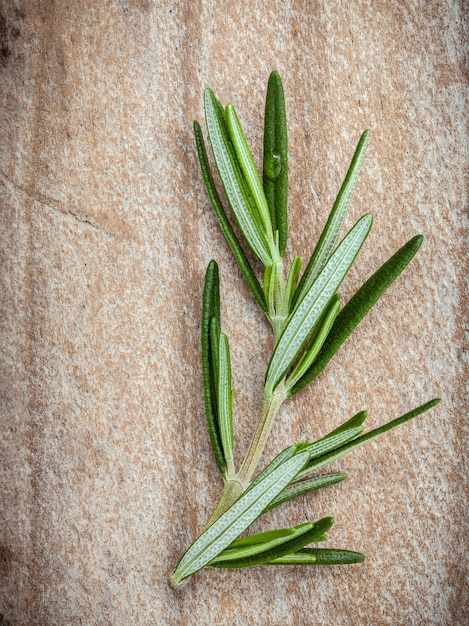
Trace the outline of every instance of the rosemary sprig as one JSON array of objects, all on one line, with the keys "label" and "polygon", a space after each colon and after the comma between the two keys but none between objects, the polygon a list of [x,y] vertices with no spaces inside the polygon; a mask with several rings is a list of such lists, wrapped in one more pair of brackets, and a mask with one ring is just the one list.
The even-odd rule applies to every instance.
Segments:
[{"label": "rosemary sprig", "polygon": [[[365,558],[360,552],[306,546],[325,540],[334,520],[330,517],[317,521],[238,538],[264,512],[298,496],[341,482],[346,476],[341,473],[315,475],[318,471],[375,437],[423,413],[436,405],[440,399],[434,399],[363,435],[363,424],[368,414],[363,410],[318,441],[299,443],[283,450],[254,478],[255,473],[274,420],[284,401],[301,390],[321,372],[356,326],[413,258],[423,241],[421,234],[413,237],[371,276],[342,309],[337,291],[366,239],[372,223],[372,215],[364,215],[337,246],[340,234],[369,140],[369,131],[362,134],[350,166],[319,241],[300,279],[301,257],[295,257],[289,269],[283,264],[288,230],[287,209],[288,164],[286,118],[283,87],[278,72],[270,75],[266,99],[262,181],[257,170],[237,114],[232,104],[224,108],[210,89],[205,92],[205,114],[210,144],[229,208],[239,228],[241,240],[236,235],[215,186],[200,124],[194,123],[196,145],[203,178],[211,204],[243,275],[256,300],[272,325],[275,343],[264,381],[264,399],[258,423],[246,456],[236,470],[234,454],[230,350],[228,340],[221,327],[218,266],[213,259],[208,265],[203,296],[201,344],[206,417],[214,456],[225,485],[222,496],[204,530],[184,554],[169,579],[174,588],[204,567],[223,568],[242,568],[257,565],[326,565],[359,563]],[[264,266],[264,274],[260,282],[248,258],[253,253]]]}]

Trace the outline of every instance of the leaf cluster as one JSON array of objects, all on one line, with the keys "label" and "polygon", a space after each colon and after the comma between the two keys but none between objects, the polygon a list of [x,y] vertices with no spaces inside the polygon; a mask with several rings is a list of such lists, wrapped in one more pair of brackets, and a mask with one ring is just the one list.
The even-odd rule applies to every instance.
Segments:
[{"label": "leaf cluster", "polygon": [[[321,565],[358,563],[364,556],[354,551],[306,547],[312,543],[324,541],[333,522],[331,516],[317,521],[238,538],[264,512],[298,496],[342,481],[346,475],[341,473],[315,475],[319,470],[375,437],[423,413],[440,402],[435,399],[363,435],[366,412],[362,411],[318,441],[298,444],[286,448],[253,480],[254,474],[275,417],[284,401],[301,390],[318,376],[363,318],[414,257],[424,238],[420,235],[414,236],[398,250],[366,281],[342,309],[338,290],[366,239],[372,225],[372,215],[364,214],[340,241],[340,235],[369,141],[369,131],[362,134],[324,229],[302,273],[302,259],[295,256],[289,268],[284,267],[288,232],[287,204],[288,188],[288,144],[283,86],[278,73],[274,71],[270,76],[266,95],[262,176],[258,173],[235,108],[230,104],[224,107],[209,88],[204,95],[206,127],[215,165],[224,191],[225,203],[221,199],[216,188],[200,124],[194,123],[195,140],[203,179],[214,212],[246,282],[273,329],[275,346],[267,367],[264,384],[264,401],[259,421],[246,457],[237,470],[234,459],[233,423],[230,352],[228,338],[221,330],[219,276],[217,263],[212,260],[207,269],[204,286],[201,336],[205,405],[209,434],[216,462],[225,484],[220,502],[205,529],[185,553],[170,578],[174,587],[205,566],[220,568],[296,564]],[[258,279],[255,269],[259,263],[264,267],[262,282]],[[235,219],[237,233],[228,215]]]}]

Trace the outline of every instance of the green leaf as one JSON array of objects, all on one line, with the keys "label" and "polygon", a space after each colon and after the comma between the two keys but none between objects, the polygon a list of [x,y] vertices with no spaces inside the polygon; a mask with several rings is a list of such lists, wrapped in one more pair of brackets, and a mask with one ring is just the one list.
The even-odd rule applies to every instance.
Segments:
[{"label": "green leaf", "polygon": [[233,145],[238,162],[249,190],[256,206],[259,218],[264,230],[264,234],[268,240],[273,240],[273,233],[269,210],[260,178],[255,165],[251,152],[249,148],[236,112],[232,104],[228,104],[226,108],[226,118],[229,136]]},{"label": "green leaf", "polygon": [[436,398],[389,422],[341,446],[332,451],[317,458],[308,463],[304,470],[298,474],[298,477],[303,476],[303,477],[313,473],[344,456],[353,450],[359,447],[368,441],[402,424],[436,406],[441,400]]},{"label": "green leaf", "polygon": [[298,355],[306,339],[323,313],[325,308],[343,280],[369,232],[372,222],[372,215],[364,215],[355,225],[343,240],[309,290],[305,295],[290,318],[276,346],[270,361],[266,375],[265,386],[266,395],[271,395]]},{"label": "green leaf", "polygon": [[218,265],[212,260],[209,264],[206,272],[203,297],[203,305],[201,331],[202,365],[204,388],[204,398],[208,429],[211,443],[217,465],[221,474],[225,478],[226,470],[218,423],[216,393],[215,388],[216,387],[213,372],[213,356],[210,338],[210,332],[211,320],[217,320],[220,324],[220,307]]},{"label": "green leaf", "polygon": [[313,330],[313,340],[310,345],[306,348],[300,359],[292,371],[288,376],[285,382],[285,387],[287,395],[289,395],[289,391],[302,376],[306,373],[308,369],[314,361],[326,339],[339,312],[340,308],[340,298],[337,293],[332,299],[330,304],[322,319],[318,321],[319,328],[316,334]]},{"label": "green leaf", "polygon": [[339,314],[317,358],[307,372],[294,386],[290,391],[290,395],[294,395],[312,381],[326,366],[343,343],[385,291],[401,273],[416,254],[423,240],[423,236],[419,235],[411,239],[400,249],[369,278],[351,299]]},{"label": "green leaf", "polygon": [[233,454],[233,435],[232,412],[231,366],[230,361],[229,343],[225,334],[221,333],[219,337],[219,365],[218,388],[218,414],[220,438],[224,454],[228,469],[232,468]]},{"label": "green leaf", "polygon": [[312,443],[299,444],[301,451],[307,450],[310,455],[310,462],[313,459],[323,455],[343,445],[344,443],[353,439],[363,432],[363,426],[359,425],[353,427],[341,430],[339,429],[333,434],[331,433],[324,437]]},{"label": "green leaf", "polygon": [[210,89],[205,89],[205,111],[208,133],[218,171],[227,197],[241,231],[249,246],[264,265],[270,265],[272,261],[268,245],[260,224],[258,218],[257,212],[248,193],[245,183],[230,142],[226,134],[226,129],[220,115],[215,97]]},{"label": "green leaf", "polygon": [[[295,528],[284,528],[282,529],[271,530],[237,539],[231,543],[228,549],[262,544],[277,539],[286,538],[290,539]],[[311,526],[313,524],[307,523]]]},{"label": "green leaf", "polygon": [[351,564],[363,562],[365,559],[364,555],[358,552],[338,549],[312,548],[304,548],[292,554],[270,561],[269,565],[328,565]]},{"label": "green leaf", "polygon": [[270,563],[272,560],[277,559],[299,550],[310,543],[317,541],[327,532],[334,522],[333,517],[326,517],[313,524],[311,529],[285,543],[255,555],[249,557],[237,559],[210,564],[210,566],[221,568],[240,568],[266,564]]},{"label": "green leaf", "polygon": [[265,268],[264,277],[264,293],[267,304],[269,316],[272,317],[275,313],[275,296],[277,284],[278,269],[277,264],[274,264]]},{"label": "green leaf", "polygon": [[183,580],[205,566],[217,556],[235,540],[264,510],[269,504],[294,478],[307,463],[310,455],[306,452],[300,452],[282,463],[269,473],[253,487],[244,492],[228,510],[224,513],[204,532],[196,540],[185,553],[170,578],[172,586],[176,586]]},{"label": "green leaf", "polygon": [[325,475],[316,477],[291,484],[286,487],[270,504],[267,509],[268,510],[280,505],[287,501],[315,490],[335,484],[342,481],[346,478],[346,474],[340,473],[332,473]]},{"label": "green leaf", "polygon": [[294,259],[291,265],[288,275],[286,291],[285,296],[285,300],[287,304],[287,310],[290,311],[293,299],[297,285],[298,278],[301,268],[302,258],[297,256]]},{"label": "green leaf", "polygon": [[218,386],[220,366],[219,346],[221,330],[220,325],[220,319],[217,317],[213,317],[210,321],[210,337],[211,359],[213,381],[215,393],[215,398],[217,402],[217,416],[218,414]]},{"label": "green leaf", "polygon": [[299,285],[294,299],[293,306],[300,302],[302,298],[321,271],[330,257],[339,237],[352,195],[356,185],[369,140],[369,131],[365,131],[362,135],[360,139],[350,166],[323,231],[316,247],[306,268]]},{"label": "green leaf", "polygon": [[367,411],[360,411],[351,418],[345,422],[340,426],[334,430],[329,433],[325,438],[328,438],[334,436],[339,433],[341,433],[349,429],[362,426],[368,414]]},{"label": "green leaf", "polygon": [[199,123],[194,121],[194,132],[198,156],[199,161],[204,182],[211,204],[224,234],[245,279],[255,298],[264,312],[267,313],[267,308],[262,289],[240,244],[227,217],[215,186],[211,172],[202,132]]},{"label": "green leaf", "polygon": [[288,148],[285,103],[282,81],[278,73],[275,71],[270,74],[267,90],[265,108],[264,133],[263,178],[264,190],[271,216],[272,227],[279,232],[279,251],[283,258],[286,245],[288,230],[287,205],[288,185]]},{"label": "green leaf", "polygon": [[302,444],[296,444],[286,448],[277,455],[256,477],[249,485],[248,490],[253,489],[258,483],[266,478],[272,471],[291,458],[296,454],[301,451]]},{"label": "green leaf", "polygon": [[229,561],[247,558],[265,552],[303,535],[315,526],[311,523],[306,523],[295,527],[262,533],[235,541],[210,563],[211,566],[225,561]]}]

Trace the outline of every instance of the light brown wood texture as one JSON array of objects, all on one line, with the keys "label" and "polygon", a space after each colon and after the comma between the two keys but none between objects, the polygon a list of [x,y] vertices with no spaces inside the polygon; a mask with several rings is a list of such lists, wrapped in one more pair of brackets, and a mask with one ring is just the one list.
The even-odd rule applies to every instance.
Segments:
[{"label": "light brown wood texture", "polygon": [[[467,249],[464,227],[467,153],[464,3],[455,1],[259,1],[8,1],[1,2],[1,159],[2,331],[0,585],[0,623],[12,625],[289,625],[469,625],[467,574],[467,417],[464,399],[464,328]],[[241,458],[254,427],[271,339],[270,330],[244,284],[207,201],[195,154],[191,121],[203,119],[202,97],[205,85],[236,106],[258,164],[261,158],[263,103],[269,71],[278,69],[285,85],[290,145],[290,232],[288,256],[311,254],[363,129],[371,128],[371,142],[347,221],[348,228],[366,211],[375,214],[373,230],[341,290],[344,303],[359,285],[414,233],[426,237],[417,258],[363,322],[318,380],[286,406],[275,425],[264,462],[288,444],[320,436],[361,409],[368,409],[371,428],[439,395],[444,401],[437,408],[335,464],[349,475],[345,482],[270,512],[254,528],[267,529],[333,514],[336,520],[327,545],[362,550],[368,559],[359,566],[328,568],[261,568],[227,571],[203,570],[179,591],[170,590],[166,578],[178,559],[204,525],[222,490],[205,427],[199,343],[202,286],[206,265],[214,257],[220,265],[223,327],[231,340],[237,460]]]}]

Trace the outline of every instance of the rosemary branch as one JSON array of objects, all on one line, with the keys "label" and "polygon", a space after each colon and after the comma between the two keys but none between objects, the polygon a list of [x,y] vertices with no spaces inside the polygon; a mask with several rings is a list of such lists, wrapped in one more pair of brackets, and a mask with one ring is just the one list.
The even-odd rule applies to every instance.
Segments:
[{"label": "rosemary branch", "polygon": [[[288,147],[283,85],[277,71],[270,75],[266,96],[263,167],[262,180],[257,170],[235,109],[230,103],[225,109],[210,89],[206,90],[204,99],[207,130],[214,159],[229,209],[237,224],[242,242],[232,226],[216,188],[200,124],[194,123],[195,140],[203,179],[211,204],[246,282],[272,327],[274,338],[274,347],[265,376],[262,408],[252,441],[238,471],[235,466],[234,455],[230,350],[228,338],[221,332],[221,324],[218,268],[215,261],[210,262],[206,272],[202,316],[202,361],[205,406],[209,434],[216,462],[225,484],[220,500],[201,534],[187,550],[170,576],[171,586],[176,587],[203,567],[247,567],[257,565],[324,565],[360,563],[365,558],[360,553],[349,550],[310,548],[309,544],[324,541],[334,520],[330,517],[290,528],[273,530],[238,539],[240,535],[264,512],[300,495],[341,482],[346,474],[314,475],[321,469],[375,437],[423,413],[438,404],[439,399],[434,399],[363,435],[366,412],[362,411],[318,441],[294,444],[281,452],[255,477],[256,470],[276,417],[284,401],[301,390],[321,372],[365,315],[410,262],[422,244],[422,235],[414,236],[368,279],[342,310],[338,290],[367,237],[372,224],[372,215],[363,215],[339,243],[339,238],[369,141],[369,131],[363,133],[321,236],[300,278],[301,258],[296,256],[287,272],[284,259],[287,241]],[[259,281],[249,259],[254,255],[264,266],[263,281]]]}]

